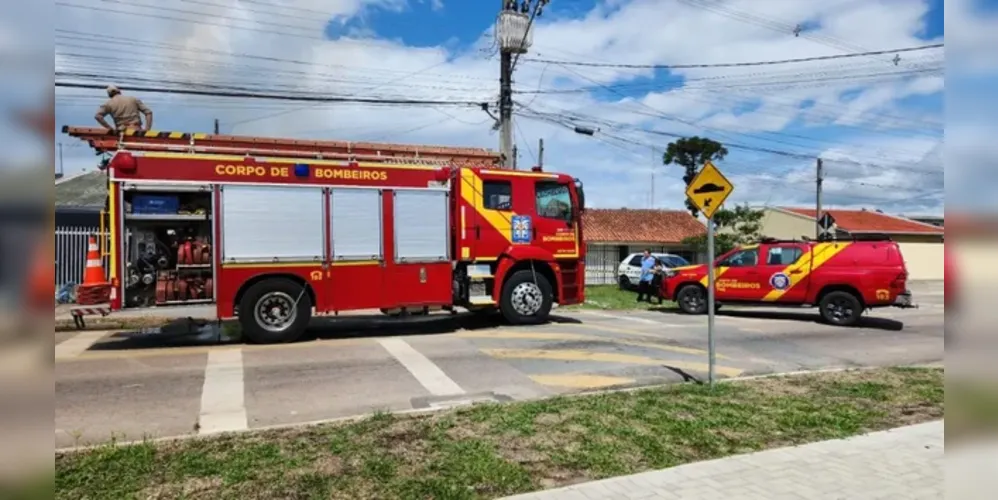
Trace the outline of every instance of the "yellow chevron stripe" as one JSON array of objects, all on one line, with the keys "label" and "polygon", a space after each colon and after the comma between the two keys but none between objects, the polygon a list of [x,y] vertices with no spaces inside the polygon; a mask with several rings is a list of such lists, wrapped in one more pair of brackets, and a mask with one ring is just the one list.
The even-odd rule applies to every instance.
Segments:
[{"label": "yellow chevron stripe", "polygon": [[[790,286],[784,290],[772,290],[763,297],[762,301],[775,301],[780,299],[786,293],[829,260],[847,248],[851,243],[847,242],[835,243],[819,243],[806,252],[794,263],[786,267],[782,271],[783,274],[787,275],[790,280]],[[799,271],[796,275],[793,273]]]},{"label": "yellow chevron stripe", "polygon": [[194,139],[205,139],[207,136],[207,134],[203,133],[197,133],[193,134],[193,136]]},{"label": "yellow chevron stripe", "polygon": [[153,130],[149,130],[144,133],[145,138],[146,137],[155,138],[159,136],[161,132]]},{"label": "yellow chevron stripe", "polygon": [[475,196],[476,193],[483,194],[483,182],[479,176],[470,169],[461,169],[462,187],[461,191],[463,200],[473,207],[477,213],[499,232],[508,242],[512,243],[511,222],[511,217],[517,215],[510,210],[508,219],[502,211],[485,208],[482,196]]},{"label": "yellow chevron stripe", "polygon": [[[719,267],[715,269],[715,285],[718,278],[720,278],[730,267]],[[705,287],[709,286],[708,285],[708,277],[705,273],[705,275],[700,281],[701,285]]]},{"label": "yellow chevron stripe", "polygon": [[182,132],[170,132],[168,137],[171,139],[181,139],[186,135]]}]

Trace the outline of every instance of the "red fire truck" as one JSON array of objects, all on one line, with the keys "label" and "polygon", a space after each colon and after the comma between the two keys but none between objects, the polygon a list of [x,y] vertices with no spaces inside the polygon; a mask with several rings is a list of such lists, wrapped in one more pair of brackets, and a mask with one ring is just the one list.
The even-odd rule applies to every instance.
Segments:
[{"label": "red fire truck", "polygon": [[482,149],[283,139],[131,130],[116,135],[99,128],[64,127],[64,133],[85,141],[104,157],[109,180],[110,278],[112,289],[109,310],[203,303],[216,303],[218,319],[238,318],[246,340],[258,343],[291,342],[301,335],[312,315],[373,308],[392,315],[426,314],[431,310],[463,308],[473,311],[499,310],[508,321],[518,324],[544,322],[553,304],[575,304],[584,301],[583,187],[579,180],[563,174],[499,169],[497,153]]}]

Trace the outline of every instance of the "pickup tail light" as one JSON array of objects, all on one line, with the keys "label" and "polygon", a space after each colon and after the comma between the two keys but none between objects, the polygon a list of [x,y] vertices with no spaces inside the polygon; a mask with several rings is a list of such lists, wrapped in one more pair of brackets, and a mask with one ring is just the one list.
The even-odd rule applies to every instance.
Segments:
[{"label": "pickup tail light", "polygon": [[890,287],[897,290],[905,290],[905,285],[907,278],[907,272],[902,272],[891,282]]}]

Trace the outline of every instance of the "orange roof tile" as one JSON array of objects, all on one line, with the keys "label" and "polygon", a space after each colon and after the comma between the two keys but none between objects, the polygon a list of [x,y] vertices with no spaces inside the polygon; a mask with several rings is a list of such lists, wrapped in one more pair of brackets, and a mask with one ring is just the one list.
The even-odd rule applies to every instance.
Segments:
[{"label": "orange roof tile", "polygon": [[[828,209],[824,210],[832,215],[838,228],[853,233],[872,232],[888,234],[944,234],[944,229],[936,226],[869,210]],[[782,210],[814,219],[817,210],[809,208],[778,207]]]},{"label": "orange roof tile", "polygon": [[686,211],[641,209],[587,209],[583,214],[583,228],[585,242],[626,242],[668,244],[680,243],[685,238],[705,234],[705,226]]}]

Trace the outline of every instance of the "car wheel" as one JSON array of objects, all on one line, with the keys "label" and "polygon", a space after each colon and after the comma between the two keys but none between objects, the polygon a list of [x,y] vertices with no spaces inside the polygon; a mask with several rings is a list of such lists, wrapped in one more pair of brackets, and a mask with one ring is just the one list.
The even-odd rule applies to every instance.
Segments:
[{"label": "car wheel", "polygon": [[698,285],[684,285],[678,292],[676,296],[676,300],[681,311],[687,314],[703,314],[707,312],[707,306],[706,289]]},{"label": "car wheel", "polygon": [[627,276],[621,275],[618,280],[619,289],[626,291],[631,289],[631,284]]},{"label": "car wheel", "polygon": [[819,303],[820,313],[821,317],[828,323],[839,326],[851,326],[856,324],[859,320],[862,314],[863,308],[859,300],[854,294],[844,291],[834,291],[825,295]]},{"label": "car wheel", "polygon": [[251,343],[264,344],[293,342],[303,334],[310,320],[312,307],[311,298],[303,286],[287,279],[277,278],[263,280],[251,286],[242,297],[239,304],[239,318],[244,338]]},{"label": "car wheel", "polygon": [[542,275],[536,273],[536,283],[534,273],[528,270],[521,270],[513,274],[504,284],[500,301],[500,309],[506,320],[513,324],[538,324],[547,320],[553,303],[553,290],[547,279]]}]

